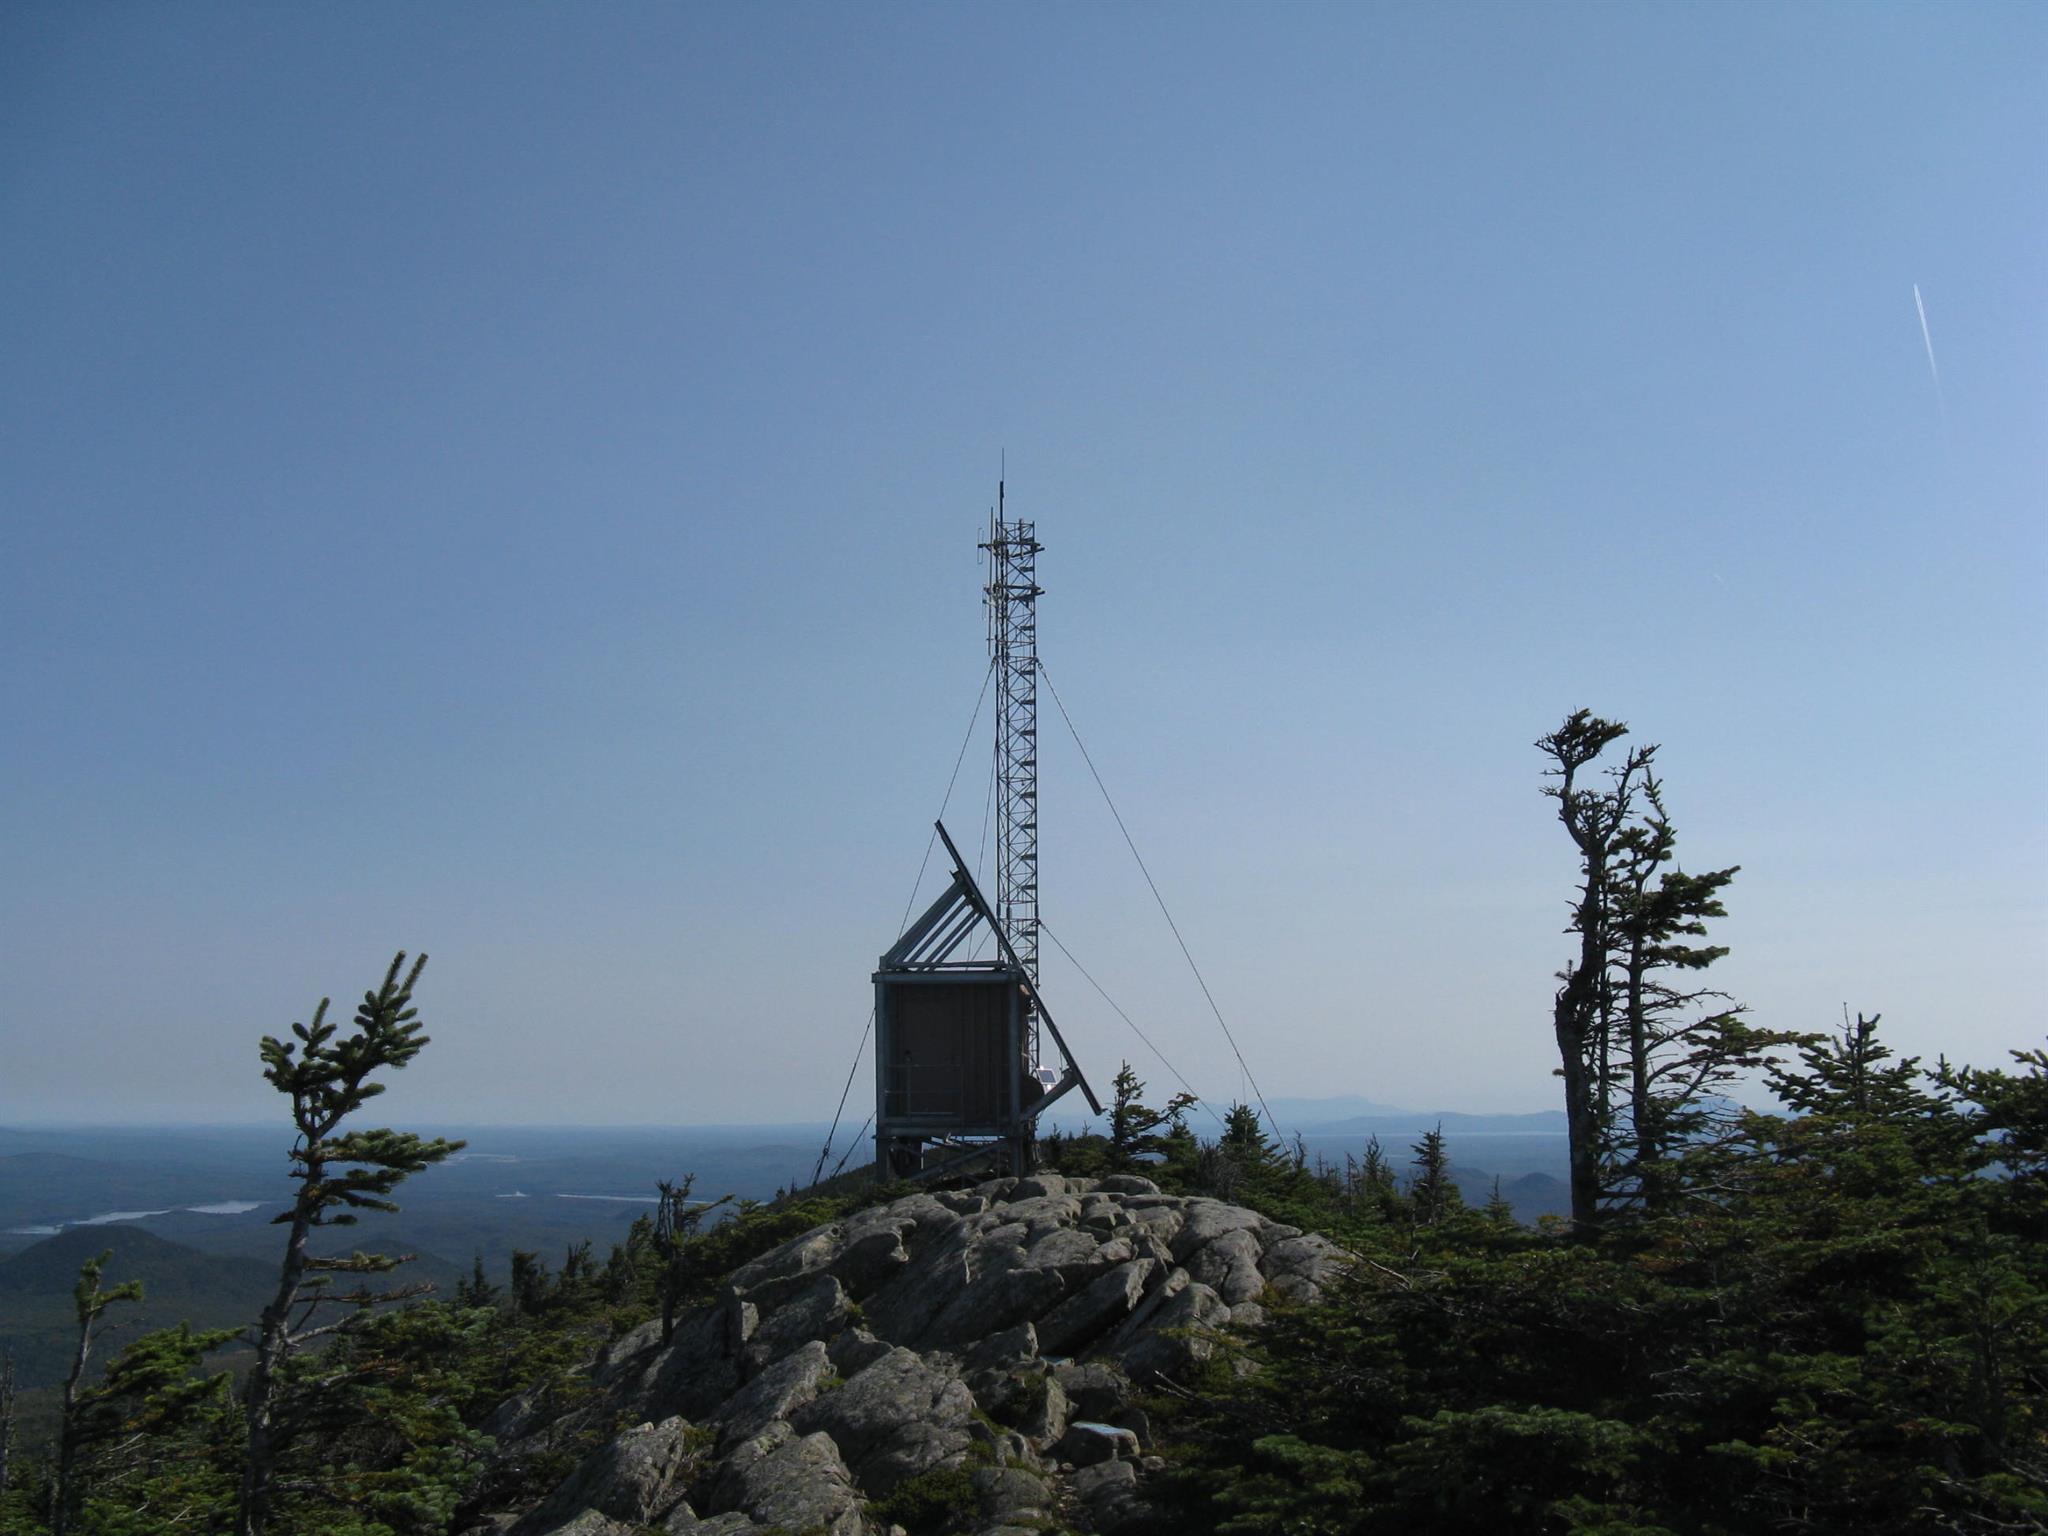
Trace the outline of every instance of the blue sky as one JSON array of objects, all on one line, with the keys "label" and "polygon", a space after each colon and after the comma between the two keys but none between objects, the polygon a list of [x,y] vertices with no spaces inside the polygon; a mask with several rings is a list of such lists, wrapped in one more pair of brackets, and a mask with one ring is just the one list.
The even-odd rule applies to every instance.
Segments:
[{"label": "blue sky", "polygon": [[[197,8],[13,6],[0,20],[0,461],[5,467],[0,1117],[252,1118],[272,1113],[253,1041],[372,981],[397,946],[434,953],[422,999],[437,1039],[388,1103],[413,1119],[707,1121],[822,1118],[836,1097],[984,670],[976,542],[1005,452],[1012,507],[1043,536],[1041,650],[1265,1089],[1489,1110],[1552,1107],[1547,1008],[1573,866],[1529,743],[1583,704],[1658,742],[1687,863],[1738,864],[1720,979],[1768,1024],[1822,1029],[1843,1005],[1883,1012],[1901,1049],[1986,1062],[2041,1040],[2048,856],[2047,557],[2047,14],[2028,6],[201,7]],[[1064,733],[1048,716],[1043,774],[1045,918],[1204,1093],[1237,1096],[1238,1071]],[[1049,960],[1046,990],[1095,1075],[1166,1072],[1072,973]],[[985,803],[986,716],[947,816],[971,840]],[[1938,396],[1912,298],[1919,285],[1941,374]]]}]

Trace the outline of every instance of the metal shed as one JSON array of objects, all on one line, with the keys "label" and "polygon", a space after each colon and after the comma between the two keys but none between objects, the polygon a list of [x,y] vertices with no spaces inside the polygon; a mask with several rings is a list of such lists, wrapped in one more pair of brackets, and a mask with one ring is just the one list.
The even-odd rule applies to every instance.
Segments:
[{"label": "metal shed", "polygon": [[[1027,1170],[1037,1117],[1058,1098],[1077,1086],[1097,1114],[1102,1110],[1017,954],[942,824],[937,830],[954,867],[948,888],[883,956],[874,974],[876,1019],[876,1163],[879,1177],[927,1177],[987,1156],[1004,1172]],[[1035,1024],[1055,1045],[1064,1070],[1043,1084],[1030,1057]],[[978,935],[994,939],[994,953],[985,959],[957,958]]]}]

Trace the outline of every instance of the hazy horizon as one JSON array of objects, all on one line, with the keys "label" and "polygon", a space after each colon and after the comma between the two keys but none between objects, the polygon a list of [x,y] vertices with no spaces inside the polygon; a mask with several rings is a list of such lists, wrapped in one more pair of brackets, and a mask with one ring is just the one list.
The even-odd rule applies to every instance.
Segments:
[{"label": "hazy horizon", "polygon": [[[458,1135],[464,1131],[515,1130],[591,1131],[609,1133],[692,1131],[821,1130],[831,1124],[829,1116],[803,1120],[674,1122],[394,1120],[384,1117],[394,1128],[427,1134]],[[0,1122],[0,1135],[12,1130],[48,1131],[118,1129],[142,1132],[154,1129],[270,1132],[289,1125],[283,1117],[224,1120],[39,1119],[17,1116]],[[1446,1105],[1398,1106],[1366,1101],[1366,1109],[1347,1108],[1338,1119],[1373,1113],[1426,1116],[1439,1113],[1496,1116],[1552,1113],[1558,1109],[1554,1104],[1537,1104],[1526,1109],[1474,1108]],[[1354,1105],[1362,1096],[1346,1094],[1314,1099],[1274,1096],[1275,1113],[1317,1105]],[[1064,1115],[1055,1110],[1047,1124],[1088,1122],[1099,1117]],[[843,1144],[849,1130],[861,1124],[858,1117],[840,1124],[839,1143]],[[1162,1100],[1167,1096],[1150,1090],[1147,1097]]]},{"label": "hazy horizon", "polygon": [[1897,1053],[1994,1065],[2042,1039],[2048,872],[2048,207],[2040,200],[2048,10],[2020,5],[1760,8],[1254,7],[278,8],[240,1],[205,7],[13,7],[0,14],[0,410],[8,421],[9,557],[1,571],[1,1120],[283,1122],[255,1051],[330,994],[344,1016],[400,947],[432,954],[418,998],[432,1043],[375,1112],[403,1124],[824,1123],[855,1063],[876,960],[945,871],[918,866],[937,812],[978,859],[990,771],[987,708],[946,795],[987,665],[976,546],[1005,461],[1009,509],[1041,537],[1040,654],[1248,1061],[1242,1073],[1050,698],[1041,704],[1043,917],[1173,1065],[1164,1065],[1049,941],[1044,994],[1099,1091],[1126,1057],[1163,1097],[1185,1079],[1215,1102],[1346,1088],[1385,1101],[1528,1113],[1557,1103],[1550,1009],[1576,867],[1531,743],[1580,706],[1628,722],[1659,758],[1687,870],[1739,865],[1710,978],[1772,1028],[1831,1030],[1844,1008],[1878,1013]]}]

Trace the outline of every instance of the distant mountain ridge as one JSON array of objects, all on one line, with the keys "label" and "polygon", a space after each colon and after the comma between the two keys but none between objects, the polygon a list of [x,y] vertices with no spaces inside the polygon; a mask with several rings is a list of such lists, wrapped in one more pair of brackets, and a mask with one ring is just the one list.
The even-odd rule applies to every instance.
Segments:
[{"label": "distant mountain ridge", "polygon": [[1274,1096],[1265,1101],[1273,1116],[1284,1124],[1303,1127],[1367,1115],[1401,1115],[1409,1113],[1403,1107],[1355,1095],[1337,1095],[1320,1097]]},{"label": "distant mountain ridge", "polygon": [[163,1238],[134,1225],[122,1223],[95,1227],[71,1227],[0,1261],[0,1296],[24,1297],[60,1287],[68,1294],[83,1262],[111,1250],[106,1285],[133,1278],[143,1281],[149,1295],[177,1295],[196,1290],[207,1291],[249,1276],[274,1281],[276,1269],[256,1259],[210,1255]]},{"label": "distant mountain ridge", "polygon": [[[68,1228],[0,1261],[0,1345],[12,1349],[24,1389],[62,1382],[77,1338],[71,1293],[84,1262],[112,1250],[101,1279],[103,1287],[140,1279],[145,1293],[140,1303],[118,1305],[105,1319],[117,1329],[96,1347],[94,1371],[140,1333],[186,1321],[197,1330],[252,1325],[275,1293],[278,1261],[203,1252],[158,1236],[134,1224]],[[446,1291],[462,1273],[454,1266],[429,1254],[399,1271],[398,1280],[431,1280]]]},{"label": "distant mountain ridge", "polygon": [[252,1324],[276,1287],[277,1267],[252,1258],[209,1255],[169,1241],[131,1224],[72,1228],[41,1241],[0,1262],[0,1344],[13,1350],[23,1388],[54,1385],[65,1377],[77,1336],[71,1293],[83,1263],[112,1249],[101,1283],[107,1288],[134,1278],[143,1282],[144,1300],[115,1307],[105,1320],[119,1329],[96,1346],[94,1372],[132,1339],[150,1330],[188,1321],[197,1329]]},{"label": "distant mountain ridge", "polygon": [[1334,1121],[1298,1126],[1305,1133],[1320,1135],[1345,1134],[1414,1134],[1440,1127],[1446,1134],[1483,1135],[1563,1135],[1566,1130],[1566,1118],[1561,1110],[1518,1114],[1471,1114],[1452,1111],[1419,1112],[1399,1111],[1360,1115]]}]

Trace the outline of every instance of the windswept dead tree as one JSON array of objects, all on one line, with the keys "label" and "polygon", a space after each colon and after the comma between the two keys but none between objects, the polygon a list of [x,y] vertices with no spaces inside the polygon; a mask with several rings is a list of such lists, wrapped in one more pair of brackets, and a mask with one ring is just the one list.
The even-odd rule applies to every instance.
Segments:
[{"label": "windswept dead tree", "polygon": [[1708,921],[1726,916],[1722,895],[1740,866],[1692,874],[1682,869],[1652,745],[1631,747],[1600,783],[1587,784],[1587,772],[1628,727],[1579,710],[1536,744],[1552,761],[1542,793],[1558,801],[1558,815],[1579,854],[1579,882],[1566,931],[1578,936],[1577,959],[1558,974],[1552,1015],[1565,1091],[1573,1221],[1589,1228],[1615,1208],[1666,1209],[1676,1196],[1675,1155],[1733,1126],[1734,1110],[1720,1094],[1744,1072],[1767,1065],[1796,1034],[1757,1029],[1726,993],[1698,983],[1702,973],[1729,951],[1704,942]]}]

